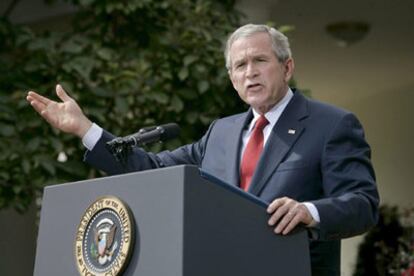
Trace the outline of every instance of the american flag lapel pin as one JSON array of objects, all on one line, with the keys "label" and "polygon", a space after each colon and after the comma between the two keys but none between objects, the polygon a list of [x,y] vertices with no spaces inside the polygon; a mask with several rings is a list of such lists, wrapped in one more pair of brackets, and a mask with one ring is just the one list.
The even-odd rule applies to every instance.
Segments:
[{"label": "american flag lapel pin", "polygon": [[296,132],[296,130],[294,129],[289,129],[288,132],[288,134],[294,135]]}]

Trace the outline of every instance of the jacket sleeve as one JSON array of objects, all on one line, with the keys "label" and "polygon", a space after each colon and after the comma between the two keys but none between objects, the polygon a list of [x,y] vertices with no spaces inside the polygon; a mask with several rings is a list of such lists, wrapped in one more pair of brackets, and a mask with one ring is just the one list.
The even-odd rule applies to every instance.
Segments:
[{"label": "jacket sleeve", "polygon": [[322,186],[325,194],[324,198],[318,200],[312,201],[318,210],[320,216],[319,233],[319,239],[325,239],[327,240],[345,238],[362,233],[377,223],[378,215],[379,195],[376,187],[374,170],[373,170],[370,159],[370,148],[365,140],[363,129],[356,117],[352,114],[348,113],[341,118],[333,130],[325,145],[321,163],[322,179]]},{"label": "jacket sleeve", "polygon": [[106,142],[110,141],[115,138],[115,136],[104,130],[101,137],[95,147],[90,151],[86,151],[84,158],[84,161],[90,165],[111,175],[158,168],[177,165],[190,164],[199,166],[202,160],[209,135],[214,125],[214,121],[210,126],[206,134],[197,142],[180,147],[172,151],[164,151],[157,154],[145,151],[141,148],[132,148],[128,155],[126,162],[122,164],[115,159],[106,147]]}]

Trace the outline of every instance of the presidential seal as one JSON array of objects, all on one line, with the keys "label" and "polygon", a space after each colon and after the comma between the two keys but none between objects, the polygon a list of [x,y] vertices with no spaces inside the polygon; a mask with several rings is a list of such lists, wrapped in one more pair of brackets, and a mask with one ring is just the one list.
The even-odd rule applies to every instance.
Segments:
[{"label": "presidential seal", "polygon": [[127,265],[133,250],[134,242],[134,222],[129,208],[119,199],[113,196],[105,196],[99,198],[87,208],[82,217],[76,234],[75,245],[75,257],[78,270],[82,276],[90,276],[94,275],[99,276],[111,276],[120,275]]}]

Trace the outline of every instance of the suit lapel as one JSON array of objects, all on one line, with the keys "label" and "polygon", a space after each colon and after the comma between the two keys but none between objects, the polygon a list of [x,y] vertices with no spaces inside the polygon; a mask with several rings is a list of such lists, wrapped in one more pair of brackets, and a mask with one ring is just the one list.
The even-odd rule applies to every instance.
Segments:
[{"label": "suit lapel", "polygon": [[251,109],[249,111],[236,118],[234,122],[226,131],[227,133],[225,142],[226,144],[226,159],[229,165],[228,166],[227,175],[228,183],[235,186],[239,185],[240,176],[239,171],[240,155],[241,141],[242,133],[246,126],[251,120],[253,116]]},{"label": "suit lapel", "polygon": [[305,128],[301,120],[308,116],[307,101],[299,92],[295,92],[294,96],[273,128],[258,164],[249,189],[249,192],[255,195],[259,195],[259,194],[281,162],[303,132]]}]

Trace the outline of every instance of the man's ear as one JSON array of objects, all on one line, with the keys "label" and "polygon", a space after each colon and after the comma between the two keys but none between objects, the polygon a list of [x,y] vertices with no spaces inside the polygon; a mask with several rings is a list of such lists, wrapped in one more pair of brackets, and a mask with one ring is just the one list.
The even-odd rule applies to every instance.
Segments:
[{"label": "man's ear", "polygon": [[288,58],[284,63],[285,75],[285,79],[286,83],[289,82],[293,75],[294,69],[294,62],[293,58]]}]

